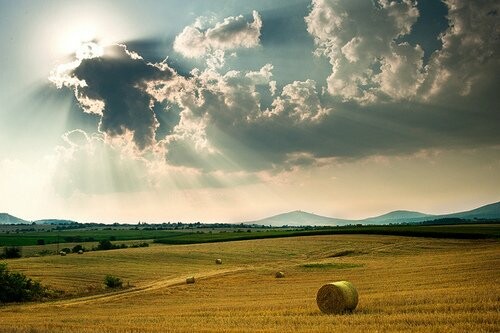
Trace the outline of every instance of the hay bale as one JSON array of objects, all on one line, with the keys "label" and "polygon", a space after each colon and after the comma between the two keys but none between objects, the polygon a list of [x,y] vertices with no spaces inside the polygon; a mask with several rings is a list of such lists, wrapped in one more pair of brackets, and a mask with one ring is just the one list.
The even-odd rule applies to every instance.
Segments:
[{"label": "hay bale", "polygon": [[337,282],[329,283],[322,286],[318,291],[316,299],[318,307],[323,313],[330,314],[336,314],[354,311],[358,303],[358,294],[356,289],[349,281],[339,281]]},{"label": "hay bale", "polygon": [[82,250],[80,250],[79,249],[78,254],[82,254],[85,252]]},{"label": "hay bale", "polygon": [[218,264],[222,264],[222,259],[219,258],[215,260],[215,263]]},{"label": "hay bale", "polygon": [[188,277],[186,280],[186,284],[194,284],[195,282],[195,278],[193,277]]},{"label": "hay bale", "polygon": [[280,271],[278,271],[277,273],[276,271],[275,278],[284,278],[285,276],[284,272]]},{"label": "hay bale", "polygon": [[62,256],[66,256],[66,252],[62,251],[61,251],[58,253]]}]

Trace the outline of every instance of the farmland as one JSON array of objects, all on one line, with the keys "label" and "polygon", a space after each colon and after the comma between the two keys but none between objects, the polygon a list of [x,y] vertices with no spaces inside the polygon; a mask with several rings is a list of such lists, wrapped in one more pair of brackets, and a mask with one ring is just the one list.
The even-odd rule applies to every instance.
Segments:
[{"label": "farmland", "polygon": [[35,246],[40,239],[46,244],[94,242],[102,240],[122,241],[143,240],[150,239],[162,244],[191,244],[256,239],[304,236],[347,234],[368,234],[425,237],[474,239],[493,238],[500,238],[500,225],[496,220],[485,224],[470,223],[466,224],[440,225],[395,225],[361,226],[323,227],[288,228],[263,228],[241,225],[221,225],[225,228],[211,228],[200,225],[187,225],[183,230],[163,229],[160,224],[156,229],[154,226],[146,228],[116,227],[110,227],[95,229],[86,228],[84,223],[81,229],[34,231],[20,229],[16,232],[7,232],[0,227],[0,246]]},{"label": "farmland", "polygon": [[[454,239],[376,235],[315,235],[306,237],[293,237],[182,245],[153,244],[149,247],[90,252],[80,255],[32,257],[6,261],[11,270],[21,272],[62,293],[62,299],[38,303],[6,305],[0,307],[0,332],[144,332],[170,331],[174,332],[205,331],[233,332],[242,331],[280,332],[287,331],[310,332],[437,331],[498,331],[500,319],[500,245],[497,239]],[[325,283],[347,279],[357,287],[360,297],[358,308],[351,315],[324,315],[318,310],[315,300],[317,290]],[[108,274],[120,277],[126,287],[113,293],[103,288],[103,277]],[[195,276],[196,284],[185,285],[187,276]],[[285,277],[279,280],[274,277],[275,271],[284,271]],[[215,265],[214,258],[223,258],[223,265]]]}]

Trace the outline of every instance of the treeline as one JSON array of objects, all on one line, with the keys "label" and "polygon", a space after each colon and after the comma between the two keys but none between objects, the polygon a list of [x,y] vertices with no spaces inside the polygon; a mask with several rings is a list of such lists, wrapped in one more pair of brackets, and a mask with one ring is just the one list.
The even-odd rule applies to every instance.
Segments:
[{"label": "treeline", "polygon": [[64,248],[59,252],[63,252],[67,254],[72,253],[78,253],[80,254],[84,252],[93,251],[101,251],[117,249],[134,248],[145,247],[149,247],[149,243],[145,242],[140,243],[136,243],[129,245],[123,243],[121,244],[117,244],[113,243],[109,240],[101,240],[97,245],[89,249],[87,249],[80,244],[74,246],[72,249],[68,248]]}]

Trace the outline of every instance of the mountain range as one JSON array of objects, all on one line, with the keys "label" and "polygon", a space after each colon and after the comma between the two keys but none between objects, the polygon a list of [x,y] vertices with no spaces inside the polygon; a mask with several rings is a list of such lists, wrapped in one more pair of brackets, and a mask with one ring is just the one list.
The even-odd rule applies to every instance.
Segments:
[{"label": "mountain range", "polygon": [[[280,227],[285,225],[292,226],[340,226],[350,224],[377,225],[385,224],[412,223],[417,223],[427,221],[450,218],[456,218],[473,220],[496,219],[500,219],[500,202],[498,202],[467,211],[440,215],[431,215],[413,211],[399,210],[382,215],[358,220],[342,219],[322,216],[298,210],[269,217],[253,221],[243,222],[246,224],[251,224]],[[64,225],[78,223],[74,221],[66,220],[48,219],[44,220],[28,221],[21,219],[6,213],[0,213],[0,224],[30,224],[34,222],[37,224],[47,224]]]},{"label": "mountain range", "polygon": [[394,211],[383,215],[357,220],[343,219],[327,217],[300,211],[294,211],[277,215],[254,221],[244,222],[248,224],[279,226],[287,225],[290,226],[340,226],[350,224],[377,225],[383,224],[414,223],[449,218],[472,219],[500,219],[500,202],[487,205],[472,210],[450,214],[436,215],[426,214],[418,212],[401,210]]}]

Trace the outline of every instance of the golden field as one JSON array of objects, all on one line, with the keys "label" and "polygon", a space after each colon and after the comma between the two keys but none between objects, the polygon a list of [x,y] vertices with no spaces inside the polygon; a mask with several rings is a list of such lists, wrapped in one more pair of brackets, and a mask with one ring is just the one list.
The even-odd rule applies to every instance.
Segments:
[{"label": "golden field", "polygon": [[[143,248],[91,252],[80,255],[34,257],[7,261],[11,271],[20,271],[50,287],[65,292],[65,299],[41,303],[6,305],[0,307],[0,332],[11,332],[278,332],[500,332],[500,243],[496,240],[461,240],[359,235],[336,235],[273,239],[177,246],[159,245]],[[340,280],[350,280],[358,289],[359,303],[354,313],[343,315],[326,315],[320,312],[315,302],[316,292],[323,284]],[[103,280],[106,273],[120,277],[128,287],[115,292],[103,291]],[[196,284],[186,285],[185,278],[194,275]],[[275,271],[285,271],[285,278],[275,279]],[[222,258],[223,265],[215,265],[215,258]],[[336,256],[344,251],[349,251],[348,255]]]}]

